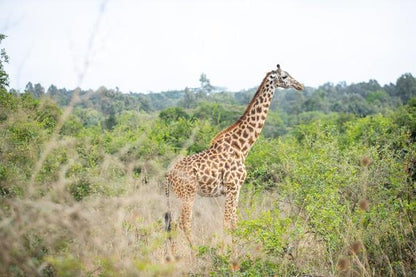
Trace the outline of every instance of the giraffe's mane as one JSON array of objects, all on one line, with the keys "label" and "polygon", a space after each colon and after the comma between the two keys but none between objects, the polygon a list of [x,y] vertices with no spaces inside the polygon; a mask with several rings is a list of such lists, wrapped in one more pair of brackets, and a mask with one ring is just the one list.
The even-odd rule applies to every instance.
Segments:
[{"label": "giraffe's mane", "polygon": [[271,74],[269,73],[271,72],[267,73],[262,82],[258,88],[257,91],[253,97],[251,101],[243,114],[238,120],[228,127],[220,132],[213,138],[211,142],[211,146],[224,134],[234,129],[243,119],[247,113],[249,113],[250,110],[254,104],[254,103],[261,91],[264,86],[265,83],[268,75]]}]

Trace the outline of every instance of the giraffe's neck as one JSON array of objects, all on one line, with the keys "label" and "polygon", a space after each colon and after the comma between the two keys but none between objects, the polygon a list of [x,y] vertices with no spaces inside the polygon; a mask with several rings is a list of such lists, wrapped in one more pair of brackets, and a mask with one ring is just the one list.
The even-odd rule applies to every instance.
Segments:
[{"label": "giraffe's neck", "polygon": [[233,124],[218,134],[212,141],[212,146],[216,143],[228,143],[240,154],[243,159],[245,159],[251,147],[258,138],[266,120],[275,89],[275,87],[272,82],[267,79],[268,75],[267,74],[262,83],[242,116]]}]

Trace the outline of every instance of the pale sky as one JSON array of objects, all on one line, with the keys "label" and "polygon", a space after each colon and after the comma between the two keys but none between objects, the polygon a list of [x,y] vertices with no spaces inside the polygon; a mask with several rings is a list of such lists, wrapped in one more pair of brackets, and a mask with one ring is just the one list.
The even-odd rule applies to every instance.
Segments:
[{"label": "pale sky", "polygon": [[[318,1],[298,0],[275,1],[259,0],[212,0],[169,0],[108,0],[100,17],[101,0],[0,0],[0,32],[8,36],[0,46],[6,49],[11,61],[5,67],[10,76],[10,88],[23,89],[27,82],[40,83],[47,89],[53,83],[59,88],[72,89],[80,85],[84,89],[96,89],[102,85],[111,88],[119,87],[122,92],[143,92],[179,89],[199,86],[199,75],[204,72],[214,85],[224,87],[234,91],[258,86],[266,72],[275,68],[277,63],[294,77],[307,86],[317,86],[327,82],[337,83],[341,81],[353,83],[375,79],[382,84],[393,82],[402,74],[408,72],[416,76],[416,1],[410,0],[361,0],[339,1],[322,0]],[[81,81],[77,76],[86,69],[85,76]],[[84,66],[86,57],[89,66]]]}]

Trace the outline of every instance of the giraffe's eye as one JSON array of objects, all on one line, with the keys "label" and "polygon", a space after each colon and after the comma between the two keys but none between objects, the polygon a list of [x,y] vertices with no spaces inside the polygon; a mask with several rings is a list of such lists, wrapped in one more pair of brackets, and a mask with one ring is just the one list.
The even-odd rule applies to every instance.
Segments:
[{"label": "giraffe's eye", "polygon": [[285,75],[287,76],[282,76],[282,79],[285,79],[289,76]]}]

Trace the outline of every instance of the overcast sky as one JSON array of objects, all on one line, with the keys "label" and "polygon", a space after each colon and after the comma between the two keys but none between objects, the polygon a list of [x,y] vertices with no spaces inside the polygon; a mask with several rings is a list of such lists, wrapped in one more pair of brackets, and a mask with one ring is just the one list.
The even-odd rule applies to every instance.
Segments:
[{"label": "overcast sky", "polygon": [[[307,86],[317,86],[327,82],[358,82],[376,79],[382,84],[393,82],[402,74],[408,72],[416,76],[416,0],[383,0],[367,1],[363,0],[337,1],[323,0],[319,1],[297,0],[287,1],[246,0],[224,1],[160,0],[144,1],[110,0],[106,2],[101,0],[0,0],[0,32],[8,36],[0,46],[6,49],[11,61],[5,67],[10,76],[10,88],[23,89],[28,81],[42,84],[46,89],[52,84],[70,89],[80,86],[84,89],[96,89],[102,85],[111,88],[119,87],[122,92],[140,92],[157,91],[199,86],[199,77],[202,72],[206,73],[212,84],[234,90],[249,88],[259,85],[266,72],[275,68],[277,62],[294,77]],[[84,79],[80,80],[79,75],[85,71]]]}]

